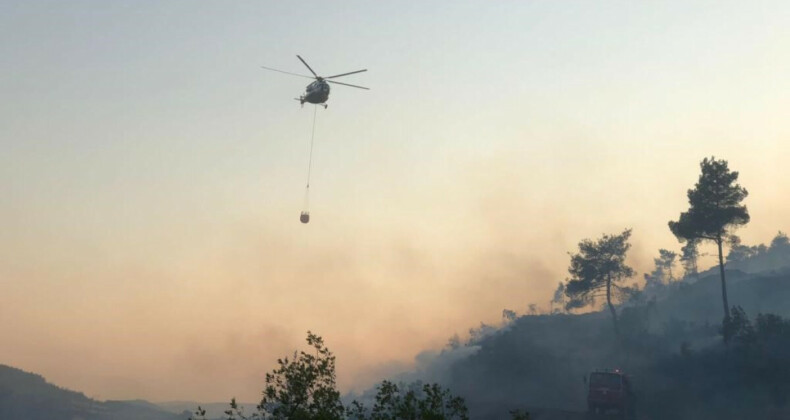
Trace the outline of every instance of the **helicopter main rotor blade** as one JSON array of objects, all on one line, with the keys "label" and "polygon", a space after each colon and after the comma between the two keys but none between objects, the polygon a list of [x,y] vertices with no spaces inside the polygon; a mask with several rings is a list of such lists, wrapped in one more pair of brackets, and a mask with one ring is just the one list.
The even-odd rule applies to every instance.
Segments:
[{"label": "helicopter main rotor blade", "polygon": [[261,68],[266,69],[272,71],[278,72],[291,75],[302,77],[312,79],[314,79],[314,77],[298,74],[280,70],[263,66],[261,66]]},{"label": "helicopter main rotor blade", "polygon": [[368,90],[370,90],[370,88],[355,85],[339,82],[330,80],[326,80],[326,82],[331,83],[358,88]]},{"label": "helicopter main rotor blade", "polygon": [[361,70],[345,73],[332,76],[326,77],[323,79],[328,79],[340,77],[353,74],[359,73],[367,71],[367,69],[362,69],[364,70]]},{"label": "helicopter main rotor blade", "polygon": [[298,54],[297,57],[310,71],[315,77],[316,78],[320,78],[306,62],[304,59],[302,59]]}]

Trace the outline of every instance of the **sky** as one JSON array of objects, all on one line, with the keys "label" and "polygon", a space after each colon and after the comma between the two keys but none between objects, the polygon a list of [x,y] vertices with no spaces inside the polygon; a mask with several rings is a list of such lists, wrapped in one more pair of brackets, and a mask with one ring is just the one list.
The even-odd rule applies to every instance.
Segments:
[{"label": "sky", "polygon": [[[304,343],[307,330],[319,333],[338,357],[338,381],[342,391],[359,390],[414,364],[415,355],[484,322],[497,324],[505,307],[523,313],[531,302],[546,310],[554,288],[567,277],[568,255],[581,240],[633,228],[629,263],[641,274],[649,271],[659,248],[681,249],[666,224],[687,208],[686,193],[699,176],[699,161],[708,156],[727,159],[747,191],[751,223],[737,232],[747,244],[767,242],[780,230],[790,231],[790,124],[785,115],[790,106],[790,3],[779,1],[612,1],[312,2],[234,1],[5,1],[0,2],[0,295],[0,362],[44,375],[50,381],[100,399],[258,401],[265,372]],[[294,102],[309,80],[263,70],[260,65],[305,74],[298,53],[322,76],[368,68],[341,80],[372,88],[368,91],[333,85],[328,110],[317,109],[310,200],[311,223],[300,224],[314,108]]]}]

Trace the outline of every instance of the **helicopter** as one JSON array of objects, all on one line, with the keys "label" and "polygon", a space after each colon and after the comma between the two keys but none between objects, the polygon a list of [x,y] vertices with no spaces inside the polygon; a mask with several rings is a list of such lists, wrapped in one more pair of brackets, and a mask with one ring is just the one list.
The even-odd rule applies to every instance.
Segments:
[{"label": "helicopter", "polygon": [[300,55],[296,56],[307,68],[313,75],[313,77],[289,72],[269,67],[261,66],[264,69],[306,78],[316,79],[306,87],[305,93],[294,100],[298,100],[303,107],[305,102],[323,106],[326,110],[327,106],[326,102],[328,99],[330,91],[330,87],[328,83],[332,83],[347,86],[368,90],[370,88],[340,82],[327,79],[331,79],[367,71],[367,69],[359,70],[327,77],[318,76]]}]

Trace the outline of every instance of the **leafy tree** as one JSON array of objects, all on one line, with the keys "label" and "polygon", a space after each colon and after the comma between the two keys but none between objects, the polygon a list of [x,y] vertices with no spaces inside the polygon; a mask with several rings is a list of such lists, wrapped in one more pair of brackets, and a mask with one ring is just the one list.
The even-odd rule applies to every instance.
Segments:
[{"label": "leafy tree", "polygon": [[287,358],[277,360],[279,367],[265,377],[266,384],[263,394],[263,398],[259,406],[259,411],[270,413],[272,419],[341,419],[344,412],[340,399],[340,395],[336,388],[335,357],[324,345],[323,338],[308,331],[307,343],[314,348],[314,353],[301,352],[295,353],[292,361]]},{"label": "leafy tree", "polygon": [[719,263],[725,321],[730,317],[727,294],[722,246],[731,228],[748,223],[750,219],[746,206],[739,204],[748,194],[747,190],[737,184],[738,171],[730,171],[727,161],[713,158],[704,158],[700,165],[701,169],[701,174],[694,188],[689,190],[687,194],[690,206],[688,211],[681,213],[678,221],[669,221],[669,227],[672,232],[681,242],[706,240],[715,242],[718,248]]},{"label": "leafy tree", "polygon": [[378,387],[374,405],[369,415],[368,409],[358,402],[354,401],[346,412],[349,418],[357,420],[449,420],[454,419],[469,420],[468,411],[464,399],[452,395],[449,390],[441,388],[438,384],[424,384],[416,383],[405,389],[392,382],[384,380]]},{"label": "leafy tree", "polygon": [[[234,399],[230,402],[230,409],[225,412],[228,420],[245,419],[299,420],[338,420],[343,419],[345,411],[340,399],[340,395],[336,388],[335,357],[325,346],[321,337],[308,331],[307,342],[313,349],[312,353],[302,351],[294,353],[293,359],[285,358],[277,360],[279,366],[265,377],[266,384],[261,402],[257,407],[257,412],[247,415]],[[194,419],[205,419],[205,410],[199,407]]]},{"label": "leafy tree", "polygon": [[568,270],[571,276],[566,283],[565,292],[570,300],[566,306],[570,308],[584,306],[592,302],[595,296],[604,293],[612,317],[615,333],[619,337],[618,317],[613,302],[613,297],[618,298],[632,290],[618,284],[634,275],[633,269],[625,264],[626,253],[630,247],[628,240],[631,234],[631,230],[627,229],[618,235],[604,235],[597,241],[585,239],[579,243],[579,254],[571,254],[570,266]]},{"label": "leafy tree", "polygon": [[[408,390],[402,390],[392,382],[384,381],[379,385],[375,403],[369,416],[367,407],[354,400],[347,409],[340,401],[340,395],[336,388],[335,357],[325,346],[321,337],[308,331],[307,343],[313,348],[312,352],[295,352],[293,358],[278,359],[278,367],[266,375],[263,397],[255,413],[247,414],[234,398],[225,412],[225,420],[339,420],[347,418],[361,420],[450,420],[455,419],[468,420],[468,410],[463,398],[452,395],[449,390],[442,388],[437,384],[414,383]],[[199,406],[190,420],[206,420],[206,410]]]}]

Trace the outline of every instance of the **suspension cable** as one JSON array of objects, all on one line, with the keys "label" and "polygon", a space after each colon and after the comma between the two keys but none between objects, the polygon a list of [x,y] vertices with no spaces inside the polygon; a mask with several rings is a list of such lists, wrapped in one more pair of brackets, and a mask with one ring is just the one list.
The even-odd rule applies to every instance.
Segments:
[{"label": "suspension cable", "polygon": [[314,140],[316,121],[317,110],[318,106],[314,106],[314,111],[312,129],[310,145],[309,159],[308,168],[307,181],[306,188],[309,189],[310,185],[311,174],[312,160]]}]

